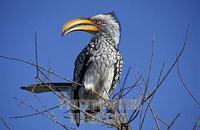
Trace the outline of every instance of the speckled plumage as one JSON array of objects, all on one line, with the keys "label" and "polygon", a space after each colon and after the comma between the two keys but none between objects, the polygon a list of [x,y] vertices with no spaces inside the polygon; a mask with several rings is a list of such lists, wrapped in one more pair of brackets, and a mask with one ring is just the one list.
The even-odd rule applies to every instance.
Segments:
[{"label": "speckled plumage", "polygon": [[[78,56],[75,62],[74,77],[74,81],[79,83],[82,84],[79,94],[79,99],[94,99],[98,98],[95,94],[91,96],[90,95],[90,91],[87,91],[88,90],[92,90],[97,92],[101,95],[106,99],[109,99],[109,97],[112,92],[113,91],[116,84],[119,80],[120,74],[121,74],[123,61],[122,60],[122,56],[119,50],[114,46],[114,42],[110,36],[104,32],[100,32],[93,37],[91,41],[82,51]],[[77,85],[76,85],[74,86],[81,87]]]}]

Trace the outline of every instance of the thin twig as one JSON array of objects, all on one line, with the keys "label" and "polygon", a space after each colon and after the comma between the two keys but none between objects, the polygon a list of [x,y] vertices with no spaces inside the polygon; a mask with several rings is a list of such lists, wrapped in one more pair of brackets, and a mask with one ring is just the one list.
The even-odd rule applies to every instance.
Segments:
[{"label": "thin twig", "polygon": [[142,122],[140,124],[140,130],[142,130],[142,126],[144,122],[144,120],[146,116],[148,108],[150,108],[150,110],[152,114],[154,120],[157,128],[157,130],[160,130],[160,126],[158,122],[158,119],[156,115],[157,115],[153,109],[152,105],[151,107],[151,103],[152,99],[151,101],[147,100],[147,106],[143,115],[144,115],[142,119]]},{"label": "thin twig", "polygon": [[177,67],[178,73],[180,80],[183,85],[183,86],[187,92],[198,105],[199,107],[200,105],[200,104],[199,100],[195,98],[195,97],[190,90],[186,84],[183,78],[182,79],[182,74],[181,76],[178,60],[177,63]]},{"label": "thin twig", "polygon": [[179,112],[170,124],[167,129],[168,130],[171,128],[180,115],[180,114]]},{"label": "thin twig", "polygon": [[38,57],[37,44],[37,35],[35,31],[34,43],[35,45],[35,53],[36,67],[36,78],[35,76],[36,80],[39,76],[39,69],[38,64],[39,66]]},{"label": "thin twig", "polygon": [[166,122],[161,119],[158,115],[155,115],[157,119],[167,127],[169,126]]},{"label": "thin twig", "polygon": [[199,127],[200,119],[200,115],[196,120],[195,124],[193,128],[193,130],[198,130],[196,129],[200,127],[200,125]]},{"label": "thin twig", "polygon": [[[149,107],[152,114],[156,124],[158,130],[159,128],[160,130],[159,122],[158,124],[158,119],[156,115],[157,115],[153,110],[152,105],[151,107],[151,102],[153,99],[155,94],[153,95],[152,96],[152,97],[147,100],[146,100],[148,104],[146,109],[147,111]],[[161,78],[164,67],[164,64],[163,64],[160,72],[157,84],[158,84]],[[149,93],[149,92],[148,91],[148,93]],[[145,96],[145,98],[146,98],[146,97]],[[144,116],[145,118],[145,115]]]},{"label": "thin twig", "polygon": [[[151,53],[150,62],[148,70],[148,74],[147,81],[145,83],[145,90],[144,90],[142,102],[145,100],[146,94],[149,87],[149,83],[152,69],[153,57],[154,53],[154,49],[155,39],[153,34],[152,46]],[[143,119],[139,121],[143,121],[139,123],[141,123],[140,127],[141,129],[144,121],[144,120],[147,110],[146,108],[144,115],[144,117],[139,119]],[[129,122],[133,119],[129,118]],[[133,112],[132,115],[134,114]]]},{"label": "thin twig", "polygon": [[[142,112],[141,112],[141,116],[140,116],[140,123],[139,123],[140,125],[139,125],[139,130],[142,130],[142,126],[143,126],[145,119],[149,107],[146,107],[146,109],[144,110],[144,114],[142,114]],[[143,106],[144,107],[144,106]],[[143,115],[143,116],[142,116]]]},{"label": "thin twig", "polygon": [[[156,85],[156,87],[148,97],[144,100],[142,102],[138,107],[139,108],[150,98],[154,95],[155,95],[155,94],[165,80],[168,76],[176,64],[177,62],[180,58],[181,57],[187,43],[188,36],[189,30],[189,24],[186,31],[186,33],[183,45],[178,55],[174,61],[171,66],[168,70],[167,72],[161,80],[160,78],[160,82]],[[132,113],[130,117],[128,122],[130,122],[134,120],[132,119],[131,119],[134,113]]]},{"label": "thin twig", "polygon": [[[160,128],[157,117],[156,118],[156,113],[154,111],[152,105],[151,107],[151,102],[153,98],[153,95],[152,98],[151,98],[147,100],[146,99],[147,104],[147,106],[143,115],[144,115],[143,118],[140,118],[141,123],[140,124],[140,128],[138,129],[142,130],[142,125],[143,127],[144,121],[149,107],[150,109],[150,110],[155,121],[156,127],[157,125],[157,130],[160,130]],[[140,86],[141,91],[144,93],[142,90],[142,87]],[[146,96],[144,97],[146,98]]]},{"label": "thin twig", "polygon": [[[48,116],[43,113],[40,114],[42,115],[48,119],[56,123],[65,129],[68,130],[73,129],[71,128],[70,128],[65,125],[64,125],[58,121],[53,119],[52,118]],[[34,110],[34,111],[39,113],[40,111],[35,108],[24,101],[20,100],[16,97],[14,97],[14,99],[20,102],[31,109]]]},{"label": "thin twig", "polygon": [[130,68],[129,66],[128,71],[125,77],[124,81],[122,85],[122,87],[120,87],[120,94],[118,95],[120,100],[122,98],[124,97],[123,94],[126,83],[131,70],[131,66]]},{"label": "thin twig", "polygon": [[[158,85],[161,79],[163,73],[164,67],[165,64],[163,64],[160,71],[157,83],[156,87]],[[151,96],[152,97],[146,100],[148,101],[149,100],[150,104],[153,99],[155,95],[155,93]],[[151,92],[147,92],[149,93]],[[149,95],[150,95],[151,94],[149,94]]]},{"label": "thin twig", "polygon": [[[35,53],[36,67],[36,75],[35,79],[38,80],[39,80],[40,76],[39,78],[39,72],[40,70],[38,66],[39,64],[38,59],[38,55],[37,40],[37,35],[35,31],[35,44],[34,42],[35,46]],[[48,113],[55,121],[56,119],[55,115],[51,112],[51,111],[47,109],[45,105],[43,105],[42,101],[38,98],[36,94],[34,94],[34,95],[41,106],[46,110],[47,110]]]},{"label": "thin twig", "polygon": [[47,112],[49,115],[50,116],[55,120],[57,121],[57,119],[53,112],[52,112],[49,110],[47,108],[42,102],[39,98],[39,96],[38,98],[36,94],[34,94],[36,98],[39,103],[43,108],[43,109],[47,110]]},{"label": "thin twig", "polygon": [[157,116],[155,115],[157,115],[153,109],[153,108],[150,103],[149,104],[147,100],[147,102],[150,108],[150,110],[155,121],[157,128],[157,130],[160,130],[160,126],[158,122]]},{"label": "thin twig", "polygon": [[[48,71],[50,70],[44,68],[40,66],[38,66],[38,68],[51,74],[66,81],[69,82],[76,84],[80,86],[81,84],[78,83],[71,80],[65,78],[59,75],[52,71]],[[16,58],[12,57],[4,56],[0,55],[0,58],[10,60],[21,62],[32,66],[36,67],[36,64],[35,64],[31,62]]]},{"label": "thin twig", "polygon": [[150,95],[148,96],[146,100],[150,98],[150,96],[151,98],[153,94],[154,95],[157,91],[168,76],[178,61],[181,57],[187,43],[188,36],[189,30],[189,24],[186,31],[186,33],[183,45],[178,55],[173,63],[167,72],[157,85],[156,87]]},{"label": "thin twig", "polygon": [[[150,64],[149,63],[148,76],[147,81],[144,80],[145,88],[145,90],[143,94],[144,96],[143,100],[145,100],[147,91],[148,91],[149,85],[151,74],[153,61],[154,51],[155,38],[155,34],[153,33],[152,45],[151,48],[152,46],[151,51]],[[142,121],[140,126],[140,130],[141,130],[144,122],[144,118],[145,119],[148,108],[148,105],[146,109],[143,117],[142,120],[139,121]]]},{"label": "thin twig", "polygon": [[142,122],[142,116],[143,118],[142,114],[143,116],[144,105],[141,105],[140,115],[139,120],[139,125],[138,123],[139,130],[140,130],[142,125],[141,126]]},{"label": "thin twig", "polygon": [[8,130],[13,130],[11,128],[3,118],[3,117],[0,116],[0,119],[1,121]]},{"label": "thin twig", "polygon": [[135,86],[139,86],[140,84],[137,83],[140,81],[140,80],[142,76],[143,75],[140,75],[135,82],[125,94],[122,95],[125,96],[129,93],[131,92],[131,91]]},{"label": "thin twig", "polygon": [[[143,108],[143,104],[139,103],[141,104],[130,114],[129,118],[128,123],[131,123],[138,115],[140,111],[140,117],[142,116]],[[138,77],[136,78],[139,79],[143,76],[141,74],[139,78]],[[142,96],[142,101],[143,99],[143,94]],[[139,124],[140,126],[140,121]],[[138,81],[140,80],[138,80],[136,80]],[[139,84],[139,86],[140,86],[140,85]],[[140,108],[141,108],[141,109],[140,110]],[[141,119],[142,118],[140,118],[140,119]]]},{"label": "thin twig", "polygon": [[[124,97],[123,94],[124,96],[123,92],[124,94],[124,89],[129,75],[131,70],[131,66],[130,68],[129,66],[128,71],[125,77],[124,81],[122,85],[122,87],[120,87],[120,94],[118,96],[119,100],[118,98],[118,104],[121,98],[122,101]],[[127,110],[124,102],[122,102],[124,111],[122,112],[126,113]]]},{"label": "thin twig", "polygon": [[64,103],[51,107],[42,111],[30,114],[26,115],[18,116],[10,117],[13,118],[22,118],[34,116],[39,115],[46,112],[57,108],[65,104],[65,101]]},{"label": "thin twig", "polygon": [[[113,99],[121,93],[121,91],[125,91],[126,90],[128,91],[122,95],[124,96],[122,97],[126,96],[130,91],[131,93],[131,90],[135,87],[141,85],[138,83],[140,79],[142,76],[141,74],[138,79],[137,77],[137,79],[134,83],[134,84],[130,86],[118,91],[117,93],[113,95],[112,99]],[[129,90],[127,90],[127,89],[128,89]]]}]

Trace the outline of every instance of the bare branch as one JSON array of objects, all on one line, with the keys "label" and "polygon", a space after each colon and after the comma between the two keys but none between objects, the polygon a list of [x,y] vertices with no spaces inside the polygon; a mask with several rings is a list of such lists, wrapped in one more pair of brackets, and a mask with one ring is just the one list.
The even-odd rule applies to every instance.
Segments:
[{"label": "bare branch", "polygon": [[178,61],[177,62],[177,67],[178,73],[180,80],[183,85],[183,86],[187,92],[198,105],[199,107],[200,105],[200,101],[197,99],[195,97],[190,90],[186,84],[184,80],[181,75]]},{"label": "bare branch", "polygon": [[[146,82],[144,79],[145,89],[145,90],[143,94],[144,96],[143,100],[145,100],[147,91],[148,91],[149,85],[151,74],[153,61],[154,51],[155,37],[155,33],[153,33],[152,45],[151,52],[150,62],[148,72],[148,77]],[[144,121],[148,108],[149,104],[145,110],[144,115],[142,119],[143,120],[139,120],[141,121],[140,130],[141,130],[143,125]],[[142,89],[141,86],[140,88]]]},{"label": "bare branch", "polygon": [[3,118],[3,117],[0,116],[0,119],[1,121],[8,130],[13,130],[11,128]]},{"label": "bare branch", "polygon": [[64,103],[51,107],[42,111],[30,114],[26,115],[18,116],[10,117],[13,118],[22,118],[34,116],[39,115],[46,112],[57,108],[65,104],[65,101]]},{"label": "bare branch", "polygon": [[[48,119],[54,122],[62,127],[67,130],[73,129],[75,128],[68,127],[65,125],[64,125],[57,120],[55,120],[48,116],[43,113],[40,114],[42,115]],[[38,112],[41,112],[35,108],[24,101],[20,100],[16,97],[13,98],[18,101],[28,107],[36,112],[40,113]]]},{"label": "bare branch", "polygon": [[[30,65],[36,67],[36,64],[35,64],[31,62],[16,58],[12,57],[4,56],[0,55],[0,58],[9,60],[16,61]],[[50,70],[44,68],[40,66],[38,66],[38,68],[51,74],[55,76],[68,82],[74,83],[75,84],[80,85],[80,84],[73,81],[65,78],[59,75],[52,71],[48,71]]]},{"label": "bare branch", "polygon": [[[145,85],[145,90],[144,90],[142,102],[145,100],[146,94],[149,87],[149,83],[152,69],[153,58],[154,54],[154,50],[155,38],[155,34],[153,34],[152,46],[151,51],[150,62],[148,70],[147,82],[146,80]],[[139,121],[142,121],[140,127],[141,130],[143,124],[146,113],[148,108],[145,110],[144,117],[140,119],[143,119]],[[129,118],[129,121],[133,119]],[[132,114],[134,114],[133,112]]]},{"label": "bare branch", "polygon": [[153,91],[147,98],[148,100],[151,96],[152,98],[152,94],[153,96],[160,87],[165,80],[168,76],[178,61],[181,57],[184,50],[186,46],[188,37],[189,29],[189,24],[186,31],[186,33],[183,45],[178,55],[173,63],[167,72],[157,85],[155,89]]},{"label": "bare branch", "polygon": [[35,79],[37,79],[39,76],[39,69],[38,65],[39,65],[38,61],[38,57],[37,44],[37,35],[35,31],[35,35],[34,39],[35,43],[34,41],[35,47],[35,53],[36,67],[36,75]]},{"label": "bare branch", "polygon": [[131,66],[130,68],[129,66],[128,71],[125,77],[124,81],[122,85],[122,87],[120,87],[120,90],[119,99],[123,98],[123,94],[124,90],[127,80],[128,77],[130,73],[131,69]]},{"label": "bare branch", "polygon": [[171,128],[180,115],[180,114],[179,112],[170,124],[167,129],[168,130]]},{"label": "bare branch", "polygon": [[[129,93],[130,93],[133,88],[141,84],[138,84],[138,83],[140,80],[142,76],[143,75],[140,75],[132,86],[130,86],[128,91],[124,94],[122,95],[125,96]],[[125,87],[124,91],[126,89]]]},{"label": "bare branch", "polygon": [[169,126],[166,122],[161,119],[158,115],[155,115],[157,119],[167,127]]},{"label": "bare branch", "polygon": [[[152,98],[146,101],[147,102],[147,106],[143,115],[144,115],[143,118],[141,118],[140,128],[138,129],[142,130],[142,127],[144,123],[144,120],[146,116],[148,109],[149,107],[152,114],[154,120],[157,127],[157,130],[160,130],[160,126],[158,122],[158,120],[156,115],[157,115],[153,109],[152,105],[151,107],[151,102],[153,98],[152,96]],[[142,89],[141,86],[140,88]],[[145,96],[145,98],[146,98],[146,97]]]},{"label": "bare branch", "polygon": [[[125,96],[132,91],[133,88],[137,86],[141,85],[138,83],[141,77],[142,77],[142,75],[139,76],[139,78],[137,78],[133,85],[130,86],[118,91],[116,94],[113,95],[112,99],[113,99],[121,93],[121,91],[124,91],[127,90],[127,92],[126,93],[124,92],[123,97]],[[127,90],[128,89],[128,90]]]},{"label": "bare branch", "polygon": [[193,128],[193,130],[198,130],[196,129],[200,128],[200,115],[196,120],[195,124]]}]

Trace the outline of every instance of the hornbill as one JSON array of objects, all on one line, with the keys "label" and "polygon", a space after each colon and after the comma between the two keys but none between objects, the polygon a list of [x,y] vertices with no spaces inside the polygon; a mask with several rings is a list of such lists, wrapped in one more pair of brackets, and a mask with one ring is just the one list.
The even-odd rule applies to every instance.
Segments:
[{"label": "hornbill", "polygon": [[[83,49],[77,57],[75,64],[73,79],[74,83],[75,82],[79,84],[71,83],[73,84],[67,83],[50,83],[53,90],[58,91],[68,91],[69,97],[73,100],[77,100],[73,104],[78,107],[80,107],[80,99],[91,99],[100,100],[99,94],[104,99],[108,100],[114,89],[116,84],[119,80],[121,74],[122,68],[123,63],[122,56],[119,50],[120,34],[120,24],[113,11],[112,13],[100,14],[87,18],[77,18],[70,21],[64,24],[62,31],[62,37],[69,33],[75,31],[84,31],[90,33],[92,36],[91,40],[87,46]],[[44,84],[39,84],[35,86],[22,87],[24,89],[38,93],[43,92],[52,91]],[[80,121],[80,110],[72,107],[73,118],[79,127]],[[99,95],[95,95],[94,91],[98,93]],[[94,106],[98,104],[98,102],[95,103],[97,104],[93,104]]]}]

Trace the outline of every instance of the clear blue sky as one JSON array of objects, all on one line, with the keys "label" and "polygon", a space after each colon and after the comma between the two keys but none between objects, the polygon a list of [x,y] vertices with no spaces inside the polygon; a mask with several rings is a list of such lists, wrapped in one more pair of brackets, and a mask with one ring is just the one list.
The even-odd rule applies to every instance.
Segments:
[{"label": "clear blue sky", "polygon": [[[173,61],[183,42],[187,24],[190,24],[189,42],[183,55],[180,62],[180,68],[186,82],[195,96],[200,100],[200,62],[199,58],[200,42],[200,2],[196,0],[125,0],[121,1],[117,0],[102,1],[86,0],[74,0],[70,2],[69,0],[17,0],[0,0],[0,55],[10,56],[20,58],[25,60],[34,61],[34,32],[38,33],[38,52],[40,65],[47,68],[50,64],[53,71],[69,79],[72,79],[73,67],[74,60],[83,47],[89,42],[90,38],[89,34],[82,32],[75,32],[64,38],[61,37],[61,29],[64,23],[72,18],[92,16],[100,13],[115,12],[122,26],[122,32],[120,48],[124,56],[124,66],[122,80],[130,65],[132,69],[128,82],[129,86],[139,71],[146,76],[150,57],[152,34],[154,31],[156,34],[156,42],[151,85],[153,85],[158,75],[163,62],[166,63],[165,73]],[[0,59],[0,79],[1,83],[0,100],[0,116],[4,117],[9,125],[15,130],[42,130],[46,129],[51,130],[61,130],[61,127],[41,116],[37,116],[28,118],[16,119],[10,119],[9,117],[33,112],[16,101],[12,97],[17,97],[23,100],[28,94],[18,88],[23,85],[28,85],[34,83],[35,69],[27,65],[10,61]],[[174,130],[187,130],[192,129],[196,119],[200,114],[200,108],[188,95],[183,88],[179,80],[176,69],[174,69],[158,92],[153,103],[154,108],[163,120],[170,122],[178,112],[182,113],[172,129]],[[42,101],[50,107],[60,102],[52,94],[40,94],[39,96]],[[152,125],[151,116],[149,116],[145,123],[145,129],[155,129],[155,125]],[[95,123],[87,125],[81,125],[80,129],[101,129],[101,126],[96,127]],[[34,97],[28,97],[27,101],[37,107]],[[64,116],[64,110],[57,112],[60,119]],[[65,119],[60,120],[72,126],[71,122]],[[137,130],[138,123],[136,120],[132,125]],[[61,81],[63,80],[53,77],[51,81]],[[3,130],[6,128],[0,123],[0,129]],[[130,97],[138,97],[134,95]]]}]

